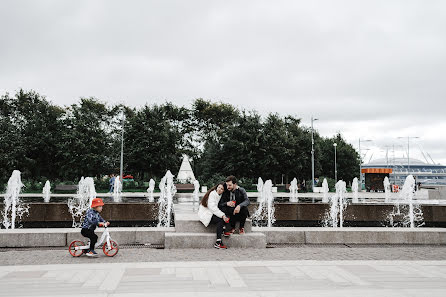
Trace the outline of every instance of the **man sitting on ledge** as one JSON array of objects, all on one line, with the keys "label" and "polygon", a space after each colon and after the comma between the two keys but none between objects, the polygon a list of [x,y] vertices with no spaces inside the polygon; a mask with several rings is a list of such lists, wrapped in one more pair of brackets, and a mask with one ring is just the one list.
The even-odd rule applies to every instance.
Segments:
[{"label": "man sitting on ledge", "polygon": [[250,203],[245,189],[237,185],[237,180],[235,176],[229,176],[226,180],[226,188],[219,203],[219,208],[224,212],[226,216],[230,218],[230,230],[226,229],[224,236],[228,237],[235,232],[236,221],[240,222],[239,234],[243,235],[245,232],[244,227],[246,220],[249,215],[248,206]]}]

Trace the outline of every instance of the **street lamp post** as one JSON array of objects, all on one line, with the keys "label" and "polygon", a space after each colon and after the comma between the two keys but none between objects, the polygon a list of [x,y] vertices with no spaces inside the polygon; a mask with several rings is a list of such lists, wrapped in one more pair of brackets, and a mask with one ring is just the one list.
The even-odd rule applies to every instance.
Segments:
[{"label": "street lamp post", "polygon": [[122,182],[123,174],[123,157],[124,139],[124,131],[125,115],[123,110],[122,113],[122,121],[121,140],[121,149],[120,166],[120,179]]},{"label": "street lamp post", "polygon": [[311,153],[312,171],[312,192],[314,192],[314,182],[315,178],[314,160],[314,133],[313,122],[318,120],[317,118],[315,119],[312,115],[311,120],[311,138],[312,144]]},{"label": "street lamp post", "polygon": [[360,190],[364,189],[363,188],[362,167],[362,155],[361,146],[361,142],[370,142],[373,140],[361,140],[359,137],[359,147],[360,163]]},{"label": "street lamp post", "polygon": [[337,149],[337,143],[335,143],[333,144],[334,148],[334,161],[335,177],[335,184],[337,181],[337,158],[336,153],[337,155],[336,147]]},{"label": "street lamp post", "polygon": [[398,137],[398,139],[403,139],[407,138],[407,159],[408,161],[407,166],[407,170],[409,176],[410,172],[409,174],[410,168],[410,139],[417,139],[420,137],[414,136],[408,136],[406,137]]}]

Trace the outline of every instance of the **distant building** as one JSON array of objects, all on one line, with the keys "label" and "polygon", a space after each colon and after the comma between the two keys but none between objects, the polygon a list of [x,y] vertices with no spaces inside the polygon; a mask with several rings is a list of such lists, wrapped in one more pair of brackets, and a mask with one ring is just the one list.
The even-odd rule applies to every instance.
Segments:
[{"label": "distant building", "polygon": [[193,183],[194,180],[195,182],[195,177],[191,166],[189,160],[189,159],[185,154],[183,157],[183,160],[178,173],[177,177],[177,181],[180,183]]},{"label": "distant building", "polygon": [[[362,165],[362,168],[366,169],[371,168],[388,168],[392,169],[392,173],[389,174],[390,183],[398,185],[403,185],[406,178],[409,174],[413,175],[417,181],[423,185],[446,185],[446,166],[438,164],[429,164],[416,159],[410,159],[408,164],[408,158],[395,158],[388,159],[384,158],[382,159],[376,159],[367,164]],[[408,172],[408,167],[410,168]]]},{"label": "distant building", "polygon": [[392,168],[362,168],[361,173],[365,175],[365,187],[367,191],[371,191],[375,192],[377,191],[381,192],[385,191],[384,186],[384,181],[385,177],[389,177],[392,172],[393,172]]}]

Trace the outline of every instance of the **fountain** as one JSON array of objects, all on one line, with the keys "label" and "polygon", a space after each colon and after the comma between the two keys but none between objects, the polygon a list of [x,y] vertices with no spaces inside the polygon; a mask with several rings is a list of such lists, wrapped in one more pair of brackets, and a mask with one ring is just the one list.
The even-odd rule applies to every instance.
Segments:
[{"label": "fountain", "polygon": [[412,175],[409,175],[406,179],[401,192],[400,194],[401,196],[401,200],[402,200],[408,203],[409,207],[408,217],[409,223],[410,228],[414,228],[414,220],[413,205],[413,201],[415,190],[415,181]]},{"label": "fountain", "polygon": [[409,175],[406,179],[400,194],[400,199],[407,203],[409,208],[408,213],[405,217],[404,221],[404,225],[410,226],[410,228],[415,228],[417,222],[417,226],[424,225],[423,218],[423,213],[421,209],[419,204],[414,204],[415,188],[416,184],[413,175]]},{"label": "fountain", "polygon": [[336,194],[331,197],[330,202],[330,209],[326,217],[325,224],[326,226],[330,226],[334,228],[338,228],[338,222],[341,229],[343,226],[343,212],[346,207],[346,203],[347,201],[345,196],[346,192],[346,183],[341,180],[336,183]]},{"label": "fountain", "polygon": [[263,187],[264,185],[263,181],[261,177],[258,178],[257,188],[258,194],[257,198],[257,202],[260,203],[263,201],[262,192]]},{"label": "fountain", "polygon": [[389,179],[386,175],[386,177],[385,177],[383,182],[385,193],[385,201],[387,204],[390,200],[391,191]]},{"label": "fountain", "polygon": [[295,177],[291,182],[289,190],[290,190],[291,197],[290,198],[290,202],[298,202],[298,191],[297,180]]},{"label": "fountain", "polygon": [[199,196],[199,191],[200,185],[198,181],[196,180],[194,180],[193,185],[194,185],[193,200],[193,207],[194,211],[197,210],[198,210]]},{"label": "fountain", "polygon": [[[392,213],[389,214],[389,221],[392,226],[400,226],[413,228],[423,226],[424,224],[424,219],[423,212],[420,205],[418,203],[414,203],[415,189],[415,180],[413,176],[409,175],[406,179],[404,183],[403,187],[400,193],[398,200],[395,201],[395,205]],[[394,217],[398,217],[396,216],[402,217],[401,224],[394,223]]]},{"label": "fountain", "polygon": [[154,195],[153,195],[155,187],[155,181],[152,179],[150,179],[149,184],[149,189],[148,187],[147,191],[149,194],[149,202],[154,202]]},{"label": "fountain", "polygon": [[324,178],[322,185],[323,191],[323,197],[322,202],[324,203],[328,203],[329,197],[328,192],[329,194],[329,189],[327,180]]},{"label": "fountain", "polygon": [[84,218],[86,211],[90,208],[92,200],[96,197],[96,193],[93,178],[89,177],[86,178],[82,177],[81,178],[78,185],[77,195],[73,198],[69,199],[67,203],[70,214],[71,213],[73,221],[72,223],[72,227],[80,227]]},{"label": "fountain", "polygon": [[44,201],[46,203],[48,203],[50,201],[50,197],[51,191],[50,193],[51,187],[50,182],[47,180],[44,186],[42,193],[43,193]]},{"label": "fountain", "polygon": [[359,187],[358,183],[358,179],[356,176],[353,180],[352,187],[352,192],[353,196],[352,201],[353,203],[357,203],[359,202],[358,197],[358,191]]},{"label": "fountain", "polygon": [[113,194],[113,201],[116,202],[121,202],[122,187],[122,183],[119,176],[118,175],[115,179],[114,183]]},{"label": "fountain", "polygon": [[272,180],[267,180],[264,184],[262,188],[262,195],[263,199],[260,203],[256,211],[252,217],[253,222],[258,226],[260,225],[262,221],[267,220],[267,227],[272,227],[275,221],[275,217],[274,214],[275,210],[274,205],[274,197],[272,191]]},{"label": "fountain", "polygon": [[160,197],[158,201],[159,210],[158,219],[158,227],[170,227],[173,207],[173,198],[176,192],[176,188],[173,182],[173,176],[171,172],[167,171],[166,175],[162,178],[159,185],[160,191]]},{"label": "fountain", "polygon": [[14,170],[11,176],[8,181],[5,195],[4,199],[3,222],[3,226],[7,229],[15,229],[15,224],[17,216],[20,220],[24,215],[29,213],[29,206],[21,201],[19,195],[23,186],[24,186],[21,181],[21,174],[19,170]]}]

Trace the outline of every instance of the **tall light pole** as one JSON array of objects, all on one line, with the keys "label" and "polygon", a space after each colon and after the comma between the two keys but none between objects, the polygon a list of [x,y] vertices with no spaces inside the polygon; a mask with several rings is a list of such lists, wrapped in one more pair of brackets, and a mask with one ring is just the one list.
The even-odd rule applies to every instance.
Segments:
[{"label": "tall light pole", "polygon": [[125,117],[124,110],[122,110],[122,121],[121,140],[121,150],[120,167],[120,179],[122,183],[123,173],[123,157],[124,139],[124,131]]},{"label": "tall light pole", "polygon": [[420,137],[414,136],[409,136],[405,137],[398,137],[398,139],[403,139],[407,138],[407,159],[408,161],[407,166],[408,176],[410,173],[409,174],[410,168],[410,139],[417,139]]},{"label": "tall light pole", "polygon": [[361,146],[361,142],[370,142],[373,140],[361,140],[359,137],[359,146],[360,162],[360,188],[361,192],[363,188],[362,167],[362,155]]},{"label": "tall light pole", "polygon": [[337,149],[337,143],[335,143],[333,144],[334,148],[334,161],[335,177],[335,184],[337,181],[337,158],[336,153],[337,155],[336,147]]},{"label": "tall light pole", "polygon": [[314,192],[314,182],[315,178],[314,160],[314,131],[313,122],[318,120],[317,118],[313,118],[313,115],[311,118],[311,136],[312,146],[311,153],[312,171],[312,192]]}]

